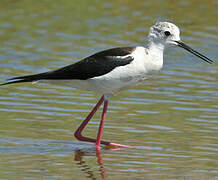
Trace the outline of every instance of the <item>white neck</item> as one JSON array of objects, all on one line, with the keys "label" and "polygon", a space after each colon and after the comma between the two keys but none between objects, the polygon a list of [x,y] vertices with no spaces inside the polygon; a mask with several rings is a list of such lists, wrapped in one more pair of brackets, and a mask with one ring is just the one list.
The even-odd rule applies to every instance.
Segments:
[{"label": "white neck", "polygon": [[165,48],[163,44],[161,43],[151,41],[150,40],[147,46],[147,47],[149,54],[157,58],[158,59],[163,59],[163,55],[164,49]]},{"label": "white neck", "polygon": [[163,64],[163,58],[164,46],[163,44],[151,41],[150,40],[147,46],[148,58],[146,59],[148,59],[146,63],[145,62],[146,69],[147,67],[147,72],[152,71],[150,72],[158,71],[162,68]]}]

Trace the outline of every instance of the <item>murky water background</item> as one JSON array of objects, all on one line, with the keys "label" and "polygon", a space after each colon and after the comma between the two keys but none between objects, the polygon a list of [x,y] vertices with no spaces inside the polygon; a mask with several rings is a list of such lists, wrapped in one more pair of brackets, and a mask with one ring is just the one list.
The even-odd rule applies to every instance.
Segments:
[{"label": "murky water background", "polygon": [[[170,20],[182,28],[182,39],[196,49],[205,54],[216,62],[212,65],[207,64],[197,58],[178,48],[169,50],[165,54],[165,67],[158,75],[149,80],[146,84],[124,92],[112,98],[104,132],[104,139],[129,145],[137,145],[138,149],[122,149],[118,150],[102,149],[101,152],[96,152],[92,144],[79,142],[72,135],[100,96],[92,93],[65,87],[31,84],[29,83],[0,87],[0,179],[189,179],[218,179],[218,67],[217,62],[218,32],[217,28],[218,4],[217,0],[149,1],[123,1],[119,0],[115,2],[93,0],[89,1],[53,0],[38,1],[26,0],[1,0],[0,11],[0,79],[2,80],[15,76],[42,72],[69,64],[100,50],[117,46],[144,45],[149,28],[157,20]],[[87,129],[85,135],[95,137],[100,117],[100,111],[94,118]],[[143,146],[151,147],[147,149],[140,148]]]}]

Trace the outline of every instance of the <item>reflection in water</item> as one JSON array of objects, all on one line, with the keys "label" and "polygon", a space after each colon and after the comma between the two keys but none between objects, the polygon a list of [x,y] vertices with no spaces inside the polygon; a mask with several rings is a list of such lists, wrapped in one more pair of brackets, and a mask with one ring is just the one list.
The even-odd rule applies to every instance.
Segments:
[{"label": "reflection in water", "polygon": [[[76,152],[75,150],[75,154],[74,159],[81,170],[86,176],[87,177],[93,180],[95,180],[98,178],[96,177],[95,177],[94,173],[91,169],[86,163],[83,159],[84,156],[88,156],[92,155],[92,152],[85,152],[81,150],[77,150]],[[102,162],[102,159],[100,149],[97,149],[97,147],[95,153],[96,151],[97,162],[99,166],[99,170],[101,175],[102,180],[103,180],[107,179],[105,177],[105,173],[104,166]]]}]

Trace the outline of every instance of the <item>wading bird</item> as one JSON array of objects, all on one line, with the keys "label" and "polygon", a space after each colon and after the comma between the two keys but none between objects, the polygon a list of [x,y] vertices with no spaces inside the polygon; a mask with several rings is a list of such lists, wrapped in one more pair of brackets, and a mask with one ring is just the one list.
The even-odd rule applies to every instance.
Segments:
[{"label": "wading bird", "polygon": [[[104,123],[109,100],[112,95],[121,91],[142,83],[147,79],[148,75],[160,70],[163,65],[163,53],[166,47],[171,47],[178,46],[190,52],[208,63],[212,63],[213,61],[193,49],[180,40],[180,29],[175,25],[168,22],[159,22],[150,28],[150,31],[148,37],[148,43],[146,46],[126,47],[121,47],[105,50],[92,55],[83,59],[83,60],[59,69],[38,74],[15,77],[7,80],[9,81],[0,85],[28,82],[37,82],[44,81],[57,84],[66,84],[76,88],[80,88],[85,90],[89,90],[103,94],[103,95],[87,117],[75,132],[75,136],[78,140],[95,143],[95,147],[99,148],[101,144],[117,147],[128,147],[130,146],[123,145],[101,140],[103,132]],[[82,135],[83,130],[103,102],[104,102],[103,110],[100,124],[97,136],[97,139],[88,138]]]}]

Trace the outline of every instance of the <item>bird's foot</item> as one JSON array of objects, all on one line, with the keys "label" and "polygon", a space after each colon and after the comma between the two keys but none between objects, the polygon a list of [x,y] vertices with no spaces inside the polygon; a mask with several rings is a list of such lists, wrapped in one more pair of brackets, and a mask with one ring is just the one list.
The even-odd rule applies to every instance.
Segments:
[{"label": "bird's foot", "polygon": [[123,148],[134,148],[132,146],[124,145],[110,142],[107,144],[107,147],[112,149]]}]

